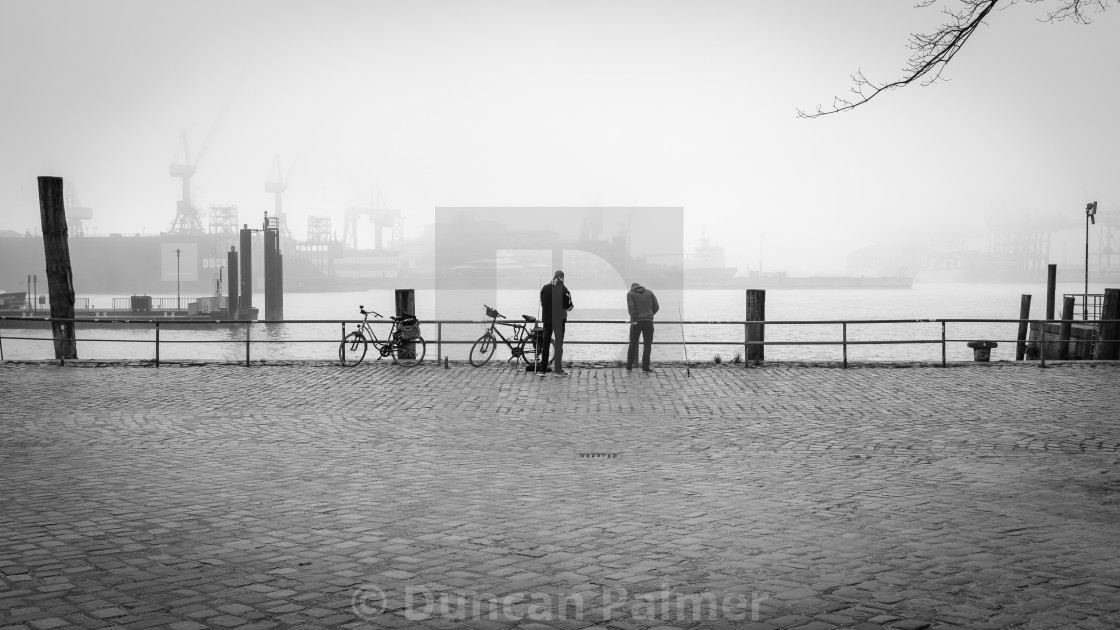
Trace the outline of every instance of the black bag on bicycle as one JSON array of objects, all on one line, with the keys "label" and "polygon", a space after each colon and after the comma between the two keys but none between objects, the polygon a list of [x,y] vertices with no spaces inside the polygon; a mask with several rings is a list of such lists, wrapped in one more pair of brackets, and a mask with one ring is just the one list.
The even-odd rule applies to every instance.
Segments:
[{"label": "black bag on bicycle", "polygon": [[403,340],[412,340],[421,337],[420,324],[417,318],[413,317],[409,317],[401,320],[398,324],[398,329]]}]

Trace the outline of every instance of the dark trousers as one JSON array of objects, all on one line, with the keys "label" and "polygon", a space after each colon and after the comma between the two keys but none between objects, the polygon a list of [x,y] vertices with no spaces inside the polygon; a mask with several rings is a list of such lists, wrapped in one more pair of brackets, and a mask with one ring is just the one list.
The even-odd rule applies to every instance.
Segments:
[{"label": "dark trousers", "polygon": [[553,372],[562,372],[563,343],[565,331],[565,322],[562,320],[555,322],[545,322],[543,325],[543,347],[541,351],[541,366],[548,366],[550,352],[549,341],[555,336],[555,351]]},{"label": "dark trousers", "polygon": [[653,321],[649,320],[640,320],[630,326],[630,333],[629,348],[627,362],[627,366],[633,367],[637,360],[639,335],[641,335],[643,342],[642,365],[642,369],[649,369],[651,350],[654,330]]}]

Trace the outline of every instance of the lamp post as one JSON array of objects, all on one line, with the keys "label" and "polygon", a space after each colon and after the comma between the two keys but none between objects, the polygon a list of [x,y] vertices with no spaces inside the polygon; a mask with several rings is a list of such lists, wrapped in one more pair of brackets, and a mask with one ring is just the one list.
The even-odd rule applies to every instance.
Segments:
[{"label": "lamp post", "polygon": [[181,309],[180,282],[180,261],[181,249],[177,248],[175,251],[177,260],[177,310]]},{"label": "lamp post", "polygon": [[1086,205],[1086,227],[1085,250],[1085,270],[1084,283],[1083,306],[1083,321],[1088,321],[1087,309],[1089,252],[1089,229],[1090,223],[1095,224],[1095,216],[1097,209],[1097,202],[1095,201]]}]

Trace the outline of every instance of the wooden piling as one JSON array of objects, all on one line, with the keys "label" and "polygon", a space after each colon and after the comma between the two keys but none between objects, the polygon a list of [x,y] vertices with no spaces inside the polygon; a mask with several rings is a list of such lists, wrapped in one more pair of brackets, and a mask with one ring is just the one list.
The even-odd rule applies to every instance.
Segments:
[{"label": "wooden piling", "polygon": [[246,224],[240,231],[239,237],[240,241],[240,284],[239,299],[240,317],[244,319],[251,319],[251,310],[253,306],[252,249],[252,232]]},{"label": "wooden piling", "polygon": [[747,355],[746,360],[748,364],[752,361],[761,365],[764,361],[764,326],[761,322],[765,322],[765,299],[766,291],[757,289],[746,289],[746,312],[745,321],[750,322],[746,326]]},{"label": "wooden piling", "polygon": [[1046,306],[1045,316],[1047,320],[1051,320],[1055,319],[1055,300],[1056,284],[1057,264],[1048,264],[1047,283]]},{"label": "wooden piling", "polygon": [[1069,341],[1071,336],[1072,322],[1075,298],[1074,296],[1067,296],[1063,298],[1062,317],[1062,322],[1060,326],[1058,359],[1063,360],[1068,359],[1069,351]]},{"label": "wooden piling", "polygon": [[[74,319],[75,295],[68,243],[67,225],[63,195],[63,178],[43,176],[38,178],[41,217],[51,314],[51,318]],[[56,358],[63,362],[67,359],[77,359],[76,340],[74,322],[51,321]]]},{"label": "wooden piling", "polygon": [[277,292],[277,285],[279,237],[279,230],[266,225],[263,231],[264,247],[263,251],[265,306],[265,320],[273,321],[282,319],[282,311],[279,307]]},{"label": "wooden piling", "polygon": [[277,302],[277,319],[284,320],[284,294],[283,271],[283,258],[278,235],[277,249],[275,259],[275,298]]},{"label": "wooden piling", "polygon": [[[1101,360],[1115,360],[1120,359],[1120,342],[1117,341],[1120,336],[1120,323],[1105,323],[1101,322],[1099,326],[1100,341],[1096,344],[1096,348],[1094,352],[1094,359]],[[1106,288],[1100,318],[1102,320],[1115,320],[1120,319],[1120,288]]]},{"label": "wooden piling", "polygon": [[397,317],[403,317],[405,314],[414,316],[416,314],[415,309],[415,289],[395,289],[395,313]]},{"label": "wooden piling", "polygon": [[238,261],[238,254],[235,247],[231,247],[227,255],[227,283],[228,293],[227,304],[228,302],[227,317],[230,319],[239,319],[239,297],[240,281]]},{"label": "wooden piling", "polygon": [[[395,311],[397,317],[416,316],[415,303],[415,289],[395,289]],[[409,356],[414,356],[415,348],[414,343],[408,343]]]},{"label": "wooden piling", "polygon": [[[1024,360],[1026,349],[1026,343],[1028,328],[1028,321],[1020,321],[1018,327],[1016,351],[1016,361],[1020,361]],[[1022,294],[1021,299],[1021,305],[1019,317],[1020,320],[1027,320],[1029,317],[1030,305],[1032,296],[1029,294]]]}]

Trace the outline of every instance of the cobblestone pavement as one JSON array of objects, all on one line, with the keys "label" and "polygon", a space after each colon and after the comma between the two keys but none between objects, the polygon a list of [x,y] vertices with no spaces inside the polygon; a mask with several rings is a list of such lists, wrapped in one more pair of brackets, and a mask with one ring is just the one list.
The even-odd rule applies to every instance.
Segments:
[{"label": "cobblestone pavement", "polygon": [[539,378],[503,368],[298,365],[91,368],[0,364],[0,626],[44,630],[60,627],[282,628],[674,628],[1114,628],[1120,626],[1120,365],[1099,364],[838,369],[722,366],[691,371],[665,366],[656,374],[576,366],[570,378]]}]

